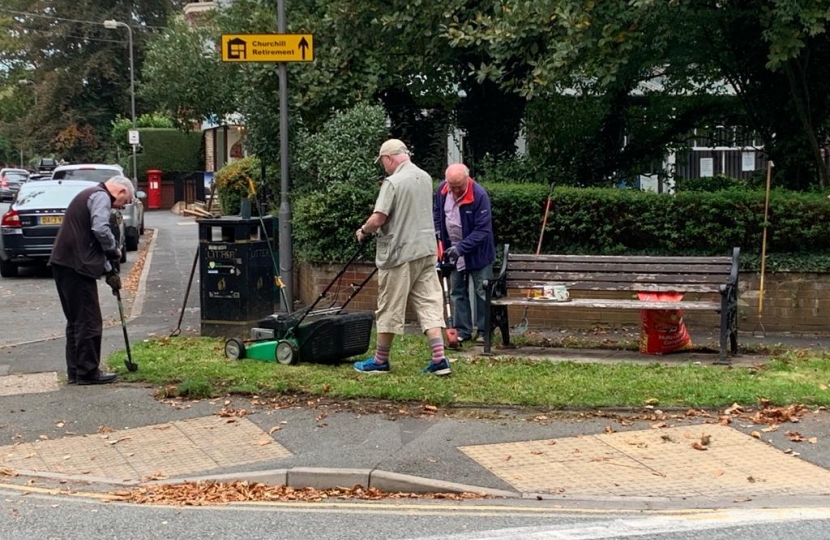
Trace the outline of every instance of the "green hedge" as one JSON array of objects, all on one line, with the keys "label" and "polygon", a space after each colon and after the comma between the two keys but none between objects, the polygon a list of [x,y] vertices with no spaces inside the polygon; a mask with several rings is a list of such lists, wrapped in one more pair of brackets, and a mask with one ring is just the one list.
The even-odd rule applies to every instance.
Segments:
[{"label": "green hedge", "polygon": [[[747,269],[759,266],[763,227],[764,195],[762,191],[735,190],[679,193],[674,196],[634,190],[562,187],[554,189],[542,253],[722,255],[729,254],[733,246],[741,247],[743,264]],[[830,270],[830,201],[823,195],[775,191],[771,194],[767,251],[769,271],[798,270]],[[298,256],[304,260],[342,261],[356,229],[371,211],[376,191],[341,183],[332,189],[300,197],[294,204],[294,227]],[[492,201],[496,244],[510,243],[514,252],[535,252],[549,187],[543,184],[484,184]]]},{"label": "green hedge", "polygon": [[[146,170],[155,169],[165,171],[197,171],[204,170],[204,164],[200,162],[202,139],[202,132],[185,132],[175,129],[139,128],[141,145],[144,151],[137,156],[138,179],[141,181],[146,179]],[[125,171],[130,169],[131,164],[128,160]]]}]

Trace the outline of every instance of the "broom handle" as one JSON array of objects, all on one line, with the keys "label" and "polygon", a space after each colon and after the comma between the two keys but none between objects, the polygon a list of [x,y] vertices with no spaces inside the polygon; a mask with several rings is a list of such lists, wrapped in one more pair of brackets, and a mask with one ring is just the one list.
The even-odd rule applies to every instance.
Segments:
[{"label": "broom handle", "polygon": [[764,220],[762,238],[761,268],[759,298],[758,301],[758,318],[761,319],[763,311],[763,303],[765,287],[765,268],[768,221],[769,202],[771,185],[771,170],[774,165],[772,161],[768,161],[767,166],[765,197]]}]

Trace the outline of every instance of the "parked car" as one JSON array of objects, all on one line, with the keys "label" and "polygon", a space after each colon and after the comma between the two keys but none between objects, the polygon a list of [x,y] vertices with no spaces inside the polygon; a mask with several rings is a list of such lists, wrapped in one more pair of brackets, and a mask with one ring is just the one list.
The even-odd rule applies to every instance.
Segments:
[{"label": "parked car", "polygon": [[30,173],[25,169],[4,168],[0,170],[0,201],[12,200],[19,189],[20,185],[28,181]]},{"label": "parked car", "polygon": [[28,181],[49,180],[51,179],[51,173],[31,173]]},{"label": "parked car", "polygon": [[38,173],[45,174],[51,174],[58,165],[57,161],[52,158],[41,158],[38,163],[37,168]]},{"label": "parked car", "polygon": [[[101,164],[75,164],[58,166],[52,173],[52,180],[84,180],[98,182],[104,182],[114,176],[123,175],[123,170],[119,165]],[[124,221],[126,238],[125,243],[127,250],[132,251],[137,250],[140,236],[144,233],[144,208],[142,200],[147,196],[143,191],[137,191],[134,202],[124,207],[121,211]]]},{"label": "parked car", "polygon": [[[67,207],[74,197],[83,190],[97,184],[97,182],[69,180],[63,181],[46,180],[23,184],[10,208],[0,219],[0,277],[17,277],[19,266],[45,264],[49,258]],[[121,262],[126,262],[125,240],[126,236],[123,218],[119,210],[113,209],[110,216],[110,225],[122,254]]]}]

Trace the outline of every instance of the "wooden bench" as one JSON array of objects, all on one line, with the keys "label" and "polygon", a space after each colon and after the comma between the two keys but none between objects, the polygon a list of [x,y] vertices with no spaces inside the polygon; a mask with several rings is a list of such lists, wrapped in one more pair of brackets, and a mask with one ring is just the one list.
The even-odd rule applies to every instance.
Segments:
[{"label": "wooden bench", "polygon": [[[500,331],[504,347],[510,348],[508,306],[525,306],[551,309],[574,308],[651,310],[681,309],[685,311],[714,311],[720,313],[720,350],[717,364],[729,364],[727,340],[732,354],[737,354],[738,257],[740,249],[734,247],[732,256],[711,257],[602,256],[545,254],[541,255],[509,253],[509,245],[505,245],[502,265],[497,277],[484,283],[487,310],[485,317],[484,354],[491,354],[492,336],[497,327]],[[637,292],[713,293],[713,300],[645,301],[635,299]],[[572,297],[568,302],[527,298],[527,291],[550,283],[565,284]],[[632,298],[595,298],[579,298],[579,291],[611,292],[616,291],[632,292]],[[520,296],[507,296],[510,289],[523,291]]]}]

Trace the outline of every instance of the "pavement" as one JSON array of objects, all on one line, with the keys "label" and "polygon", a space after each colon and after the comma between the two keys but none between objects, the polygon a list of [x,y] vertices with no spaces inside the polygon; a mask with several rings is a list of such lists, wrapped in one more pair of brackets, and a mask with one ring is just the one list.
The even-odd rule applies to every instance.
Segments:
[{"label": "pavement", "polygon": [[[0,482],[50,485],[104,491],[142,485],[200,479],[258,481],[302,487],[370,486],[391,492],[467,492],[567,506],[638,509],[749,506],[826,506],[830,499],[830,414],[824,410],[809,411],[797,422],[772,430],[741,415],[725,426],[719,418],[723,411],[659,410],[655,407],[615,411],[545,411],[507,407],[437,409],[428,406],[356,401],[303,400],[289,396],[278,400],[231,396],[220,399],[188,401],[159,398],[152,386],[127,383],[97,386],[66,386],[62,336],[34,339],[22,330],[18,341],[5,335],[0,351]],[[158,210],[146,214],[146,225],[154,233],[141,240],[145,260],[136,292],[130,295],[129,331],[132,342],[169,335],[176,326],[197,243],[197,228],[193,219]],[[521,347],[509,355],[535,356],[552,361],[710,363],[717,355],[697,352],[658,358],[599,347],[595,349]],[[740,344],[783,345],[808,349],[830,349],[828,336],[784,335],[753,336],[744,332]],[[199,325],[199,286],[197,273],[184,313],[182,333],[196,335]],[[125,348],[120,325],[104,329],[103,355]],[[637,336],[630,330],[582,335],[605,343]],[[748,353],[735,359],[737,365],[760,364],[768,357]],[[696,343],[709,343],[715,336],[705,332],[692,336]],[[805,440],[792,442],[796,430]],[[475,346],[463,354],[477,354]]]}]

